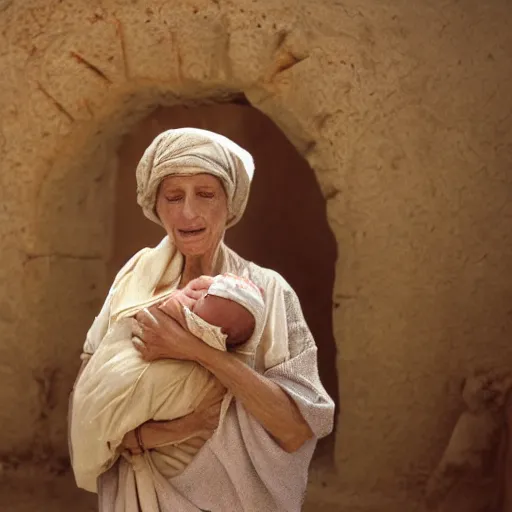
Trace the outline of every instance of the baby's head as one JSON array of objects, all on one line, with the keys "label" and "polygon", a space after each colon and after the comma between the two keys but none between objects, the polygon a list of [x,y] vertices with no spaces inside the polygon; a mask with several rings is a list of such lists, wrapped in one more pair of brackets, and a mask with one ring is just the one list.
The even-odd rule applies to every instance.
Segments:
[{"label": "baby's head", "polygon": [[227,338],[227,342],[231,345],[237,345],[247,342],[254,334],[257,319],[262,319],[264,311],[264,304],[262,294],[259,288],[250,281],[232,274],[223,274],[215,277],[212,284],[206,289],[204,295],[191,307],[191,311],[210,324],[220,327]]}]

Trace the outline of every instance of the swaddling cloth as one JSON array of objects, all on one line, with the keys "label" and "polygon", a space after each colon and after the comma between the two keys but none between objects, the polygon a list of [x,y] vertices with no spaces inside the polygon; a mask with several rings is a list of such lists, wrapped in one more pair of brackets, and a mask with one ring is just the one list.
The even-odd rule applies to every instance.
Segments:
[{"label": "swaddling cloth", "polygon": [[[169,359],[147,362],[142,359],[132,343],[132,318],[121,318],[112,325],[89,361],[76,385],[73,398],[70,438],[73,456],[72,464],[77,485],[92,492],[96,492],[96,478],[114,463],[120,453],[120,445],[125,434],[148,420],[173,420],[193,412],[208,392],[218,385],[217,379],[203,367],[194,362]],[[234,301],[246,308],[255,318],[255,329],[250,339],[234,351],[248,364],[252,364],[256,347],[261,337],[264,321],[264,302],[259,289],[252,283],[232,274],[224,274],[215,277],[207,293]],[[219,328],[206,322],[184,306],[185,319],[189,331],[215,349],[226,351],[226,337]],[[176,464],[172,467],[172,450],[163,450],[154,452],[154,461],[164,475],[172,477],[183,464]],[[164,465],[170,466],[166,472]]]},{"label": "swaddling cloth", "polygon": [[[194,362],[168,359],[151,362],[144,361],[132,344],[132,318],[125,318],[116,322],[107,333],[82,373],[74,391],[71,424],[72,464],[77,485],[91,492],[96,492],[96,478],[115,462],[120,452],[119,448],[125,434],[148,420],[172,420],[191,413],[206,395],[216,384],[216,380],[210,372]],[[226,337],[219,328],[208,324],[185,308],[185,315],[189,331],[217,350],[226,350]]]}]

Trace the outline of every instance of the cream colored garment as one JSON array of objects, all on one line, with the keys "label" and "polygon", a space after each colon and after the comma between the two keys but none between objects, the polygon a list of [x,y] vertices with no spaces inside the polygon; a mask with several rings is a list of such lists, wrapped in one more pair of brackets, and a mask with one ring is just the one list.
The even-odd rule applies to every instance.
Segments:
[{"label": "cream colored garment", "polygon": [[[141,252],[136,264],[124,269],[115,282],[111,295],[109,312],[103,311],[110,316],[108,330],[101,340],[97,340],[97,347],[77,383],[74,391],[71,423],[71,442],[73,457],[73,467],[78,486],[91,491],[96,491],[96,478],[117,459],[119,446],[125,434],[148,420],[171,420],[186,415],[193,411],[208,392],[217,385],[217,380],[206,369],[193,362],[170,360],[164,360],[148,363],[142,360],[132,344],[132,323],[131,316],[145,306],[170,294],[169,288],[156,299],[152,297],[155,289],[159,284],[156,279],[151,279],[146,270],[150,268],[173,288],[178,283],[168,276],[178,267],[170,263],[179,257],[166,237],[156,249]],[[195,453],[192,446],[162,448],[154,452],[154,463],[168,477],[175,476],[192,458]],[[226,337],[218,327],[212,326],[186,308],[185,316],[189,330],[212,347],[221,350],[226,350]],[[257,343],[258,331],[256,330],[251,342]],[[252,352],[246,348],[243,354],[251,356]]]},{"label": "cream colored garment", "polygon": [[[96,464],[89,465],[80,461],[87,460],[87,450],[76,435],[80,428],[89,428],[93,433],[95,425],[101,424],[91,411],[97,411],[97,406],[84,406],[93,402],[93,397],[100,397],[99,404],[108,387],[94,375],[93,368],[101,368],[101,361],[106,362],[115,349],[122,350],[124,355],[129,355],[131,348],[124,337],[123,342],[110,331],[116,322],[134,315],[139,310],[160,301],[166,293],[178,286],[183,259],[171,242],[166,238],[156,249],[143,249],[131,259],[119,273],[100,314],[89,331],[84,348],[85,353],[94,354],[105,336],[111,341],[88,362],[89,371],[83,373],[75,387],[71,423],[71,445],[75,470],[90,475],[97,469]],[[160,225],[155,209],[158,186],[165,177],[172,175],[188,175],[200,173],[208,173],[220,179],[227,194],[228,218],[227,227],[232,226],[241,218],[247,203],[254,167],[253,159],[249,153],[227,138],[209,131],[190,128],[165,131],[157,137],[144,154],[137,168],[137,199],[147,217]],[[123,397],[122,392],[116,401],[118,412],[117,418],[123,425],[123,429],[135,423],[132,414],[119,415],[120,404],[128,402],[124,398],[134,399],[129,388],[122,388],[118,382],[112,389],[128,393]],[[111,440],[99,437],[104,448],[103,456],[95,461],[104,460],[108,452],[110,464],[115,456],[114,450],[119,441],[119,435]],[[123,371],[132,378],[142,369],[132,361]],[[140,378],[132,393],[140,392],[145,397],[144,384],[152,379]],[[145,378],[147,373],[159,371],[158,365],[150,365],[141,373]],[[181,467],[190,462],[189,454],[183,453]],[[249,349],[241,357],[248,361],[254,358]],[[197,377],[205,370],[195,368],[189,372]],[[164,289],[160,295],[155,295],[156,289]],[[105,425],[109,425],[107,413]],[[125,321],[124,330],[129,329]]]},{"label": "cream colored garment", "polygon": [[[179,282],[174,276],[178,270],[181,258],[167,237],[155,249],[145,250],[119,273],[110,294],[110,306],[101,313],[110,317],[108,321],[97,319],[108,331],[95,341],[93,351],[86,341],[85,351],[94,352],[74,389],[70,436],[73,458],[72,463],[77,485],[92,492],[96,490],[96,478],[113,464],[119,455],[119,447],[125,434],[148,420],[172,420],[192,412],[208,392],[219,383],[212,374],[196,363],[169,359],[148,363],[142,360],[132,344],[132,316],[142,308],[168,296]],[[239,348],[239,355],[246,360],[253,359],[255,347],[260,340],[264,303],[252,300],[225,287],[230,278],[216,278],[212,292],[227,298],[231,295],[250,308],[255,316],[256,328],[250,340]],[[160,447],[152,452],[153,462],[167,478],[175,477],[191,461],[197,450],[193,445]],[[189,331],[217,350],[226,350],[226,337],[219,328],[208,324],[185,307],[185,317]],[[161,282],[168,283],[167,289],[155,297],[154,292]],[[154,274],[157,278],[151,276],[149,270]]]},{"label": "cream colored garment", "polygon": [[[293,398],[316,437],[294,453],[288,455],[229,392],[224,399],[219,428],[192,460],[184,463],[184,470],[170,479],[155,463],[153,450],[132,458],[121,457],[99,480],[100,512],[196,512],[201,509],[216,512],[299,512],[307,480],[307,470],[317,438],[329,434],[333,423],[333,404],[318,379],[316,347],[302,315],[297,297],[286,282],[276,273],[247,262],[221,243],[220,252],[221,272],[230,272],[253,281],[265,291],[265,311],[260,340],[254,336],[241,349],[241,359],[284,389]],[[253,167],[251,155],[245,156],[242,149],[226,139],[202,130],[185,129],[166,132],[157,138],[146,152],[137,169],[138,201],[147,217],[160,224],[155,212],[156,192],[161,181],[168,175],[183,175],[205,172],[221,178],[228,196],[229,226],[237,222],[245,209]],[[89,332],[83,351],[93,354],[108,331],[110,306],[117,303],[113,289]],[[155,268],[146,264],[146,271],[157,281],[158,274],[171,287],[179,277],[175,272],[179,255],[174,258],[169,251],[167,266]],[[125,272],[137,265],[142,256],[155,250],[148,249],[136,255],[125,267]],[[117,304],[113,308],[121,314],[137,304],[132,301],[131,305]],[[118,286],[137,290],[137,285],[119,281]]]},{"label": "cream colored garment", "polygon": [[147,218],[158,224],[162,224],[155,212],[156,196],[160,182],[169,175],[186,175],[208,173],[220,179],[224,186],[228,200],[228,220],[227,227],[234,225],[242,216],[248,200],[250,183],[254,172],[254,165],[252,157],[249,153],[229,139],[213,132],[194,128],[180,128],[166,131],[157,136],[147,149],[138,165],[136,173],[137,181],[137,200]]},{"label": "cream colored garment", "polygon": [[[132,343],[132,324],[130,318],[123,318],[114,324],[101,343],[84,370],[74,391],[71,436],[73,455],[73,468],[78,486],[92,492],[96,491],[96,478],[116,460],[119,446],[125,434],[148,420],[172,420],[191,413],[217,382],[210,372],[195,363],[169,359],[148,363],[142,360]],[[189,322],[190,331],[215,348],[225,350],[225,337],[218,328],[198,332],[194,323]]]},{"label": "cream colored garment", "polygon": [[[289,454],[284,451],[240,402],[228,394],[224,399],[219,428],[178,476],[170,478],[155,464],[152,450],[127,462],[123,457],[99,479],[99,512],[197,512],[204,509],[213,512],[300,512],[307,481],[308,468],[317,438],[325,436],[332,430],[334,406],[318,378],[316,346],[302,314],[297,296],[282,277],[275,272],[245,261],[222,244],[220,254],[223,266],[222,272],[229,272],[248,279],[264,290],[265,307],[263,332],[254,357],[248,363],[267,378],[284,389],[295,402],[315,436],[296,452]],[[92,349],[103,335],[101,314],[91,329],[88,348]]]}]

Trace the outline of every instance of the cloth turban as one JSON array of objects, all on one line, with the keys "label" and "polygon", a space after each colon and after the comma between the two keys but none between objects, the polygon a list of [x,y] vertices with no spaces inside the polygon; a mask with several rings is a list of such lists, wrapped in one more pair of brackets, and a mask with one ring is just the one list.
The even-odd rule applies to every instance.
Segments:
[{"label": "cloth turban", "polygon": [[254,165],[252,157],[248,152],[226,137],[206,130],[191,128],[181,128],[166,131],[157,136],[145,152],[139,163],[136,171],[137,185],[137,201],[147,218],[161,225],[161,222],[156,213],[156,203],[158,188],[164,178],[175,175],[183,176],[204,173],[210,174],[220,179],[226,192],[228,203],[228,228],[239,221],[243,214],[248,200],[250,184],[254,171]]}]

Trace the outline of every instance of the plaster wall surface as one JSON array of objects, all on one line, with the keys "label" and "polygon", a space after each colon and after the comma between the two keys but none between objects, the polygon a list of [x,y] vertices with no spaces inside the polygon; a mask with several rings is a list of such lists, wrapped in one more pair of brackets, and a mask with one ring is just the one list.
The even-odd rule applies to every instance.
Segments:
[{"label": "plaster wall surface", "polygon": [[66,455],[66,406],[84,335],[104,296],[112,248],[114,187],[120,138],[156,106],[227,100],[240,93],[278,125],[314,169],[327,204],[327,216],[338,245],[333,321],[338,353],[341,409],[335,454],[337,470],[334,480],[345,503],[367,503],[365,510],[394,510],[406,499],[411,511],[421,500],[422,483],[440,455],[460,406],[460,380],[478,365],[512,365],[511,183],[512,98],[510,94],[512,35],[509,1],[458,0],[309,2],[285,0],[189,0],[180,2],[27,0],[0,2],[0,235],[2,258],[0,270],[0,395],[1,453],[44,460]]}]

